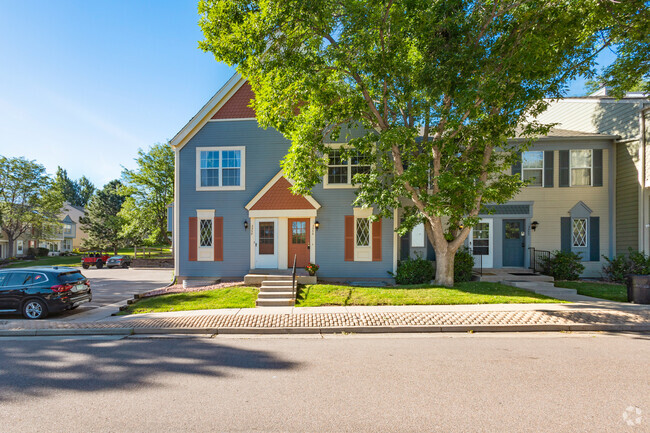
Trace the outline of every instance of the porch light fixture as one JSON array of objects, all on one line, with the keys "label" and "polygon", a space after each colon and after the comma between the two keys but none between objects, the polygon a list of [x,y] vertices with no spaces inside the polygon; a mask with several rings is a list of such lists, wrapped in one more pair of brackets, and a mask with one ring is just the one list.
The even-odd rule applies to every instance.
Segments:
[{"label": "porch light fixture", "polygon": [[531,228],[534,232],[539,224],[537,221],[533,221],[531,224]]},{"label": "porch light fixture", "polygon": [[247,230],[249,226],[248,221],[249,220],[244,220],[244,229]]},{"label": "porch light fixture", "polygon": [[314,226],[316,230],[318,230],[320,226],[320,225],[319,221],[315,221]]}]

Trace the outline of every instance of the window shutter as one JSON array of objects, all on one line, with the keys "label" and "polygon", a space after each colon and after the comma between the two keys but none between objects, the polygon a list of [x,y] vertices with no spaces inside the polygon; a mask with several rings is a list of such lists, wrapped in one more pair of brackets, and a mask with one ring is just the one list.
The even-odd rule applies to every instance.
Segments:
[{"label": "window shutter", "polygon": [[214,238],[214,261],[223,261],[223,217],[214,217],[214,224],[213,228]]},{"label": "window shutter", "polygon": [[589,217],[589,236],[590,258],[591,261],[600,261],[599,225],[599,217]]},{"label": "window shutter", "polygon": [[520,151],[517,155],[517,161],[512,165],[511,170],[511,174],[514,175],[518,174],[521,175],[522,167],[522,154]]},{"label": "window shutter", "polygon": [[383,220],[379,219],[372,223],[372,261],[382,261],[382,221]]},{"label": "window shutter", "polygon": [[189,220],[189,261],[197,261],[197,251],[198,247],[197,232],[198,228],[197,225],[197,217],[190,217]]},{"label": "window shutter", "polygon": [[603,186],[603,149],[593,149],[593,186]]},{"label": "window shutter", "polygon": [[559,187],[570,187],[569,164],[569,150],[559,150]]},{"label": "window shutter", "polygon": [[571,238],[571,217],[561,217],[561,250],[564,252],[571,252],[572,239]]},{"label": "window shutter", "polygon": [[354,216],[350,215],[345,215],[344,232],[344,261],[354,261]]},{"label": "window shutter", "polygon": [[544,187],[548,188],[552,188],[554,185],[554,151],[544,151]]}]

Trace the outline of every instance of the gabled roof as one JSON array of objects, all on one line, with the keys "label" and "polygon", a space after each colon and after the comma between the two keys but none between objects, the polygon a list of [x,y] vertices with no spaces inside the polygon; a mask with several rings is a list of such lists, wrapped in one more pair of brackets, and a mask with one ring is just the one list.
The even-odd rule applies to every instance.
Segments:
[{"label": "gabled roof", "polygon": [[[249,104],[252,93],[246,80],[237,72],[201,109],[171,140],[170,144],[175,150],[179,150],[210,120],[255,118],[251,108],[246,106]],[[223,107],[224,113],[216,116]],[[234,101],[229,104],[230,99]]]},{"label": "gabled roof", "polygon": [[75,224],[75,223],[71,218],[69,215],[66,215],[64,219],[63,218],[62,222],[65,223]]},{"label": "gabled roof", "polygon": [[322,206],[310,196],[306,196],[294,195],[289,189],[294,183],[285,178],[282,170],[272,178],[245,207],[248,210],[287,210],[318,209]]}]

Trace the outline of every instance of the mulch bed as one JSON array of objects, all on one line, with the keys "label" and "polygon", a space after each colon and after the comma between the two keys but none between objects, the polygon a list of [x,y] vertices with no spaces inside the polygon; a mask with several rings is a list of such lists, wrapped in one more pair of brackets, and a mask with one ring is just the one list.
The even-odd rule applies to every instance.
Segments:
[{"label": "mulch bed", "polygon": [[167,287],[155,289],[151,291],[145,293],[140,296],[143,298],[171,294],[194,292],[213,290],[226,288],[240,286],[244,285],[244,281],[236,281],[234,282],[227,282],[211,285],[199,287],[188,287],[184,288],[182,284],[177,284]]}]

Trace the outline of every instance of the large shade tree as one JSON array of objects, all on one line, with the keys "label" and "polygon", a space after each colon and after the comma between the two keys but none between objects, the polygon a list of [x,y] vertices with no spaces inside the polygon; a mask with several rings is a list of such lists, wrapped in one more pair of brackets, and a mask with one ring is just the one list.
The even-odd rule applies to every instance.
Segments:
[{"label": "large shade tree", "polygon": [[88,237],[82,241],[83,247],[111,250],[116,254],[123,241],[121,234],[122,229],[125,223],[123,218],[119,214],[122,208],[125,198],[122,192],[122,183],[118,180],[113,180],[104,186],[101,190],[97,190],[90,200],[86,208],[86,212],[84,216],[80,218],[81,227],[87,233]]},{"label": "large shade tree", "polygon": [[521,179],[508,174],[515,155],[529,144],[530,140],[510,142],[505,139],[517,135],[530,138],[547,133],[549,126],[527,121],[546,108],[545,98],[559,98],[566,92],[567,84],[578,75],[593,76],[595,56],[613,42],[612,30],[622,19],[635,21],[646,10],[644,1],[627,2],[414,0],[402,1],[340,0],[336,1],[202,0],[199,5],[200,22],[205,38],[199,47],[214,54],[216,59],[234,66],[251,84],[256,96],[254,105],[260,125],[275,128],[291,140],[290,150],[283,162],[285,173],[295,181],[294,193],[308,193],[327,171],[327,141],[353,126],[366,132],[349,140],[349,148],[374,162],[369,172],[356,174],[357,191],[356,206],[374,206],[382,217],[393,217],[393,209],[402,208],[404,217],[397,232],[404,233],[422,221],[436,252],[436,283],[452,286],[454,257],[476,223],[483,203],[504,203],[520,189]]}]

